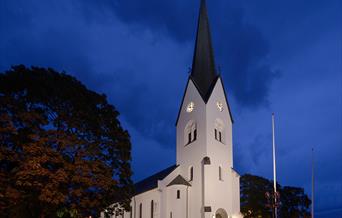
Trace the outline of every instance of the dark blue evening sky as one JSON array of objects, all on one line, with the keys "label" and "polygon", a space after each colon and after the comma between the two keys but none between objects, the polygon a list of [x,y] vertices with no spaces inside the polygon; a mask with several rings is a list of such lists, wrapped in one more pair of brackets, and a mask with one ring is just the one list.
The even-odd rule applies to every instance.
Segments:
[{"label": "dark blue evening sky", "polygon": [[[330,211],[342,218],[342,41],[342,3],[338,0],[291,0],[283,1],[265,0],[259,1],[207,0],[216,61],[221,71],[234,119],[234,167],[242,174],[249,173],[272,178],[272,154],[271,113],[275,111],[278,173],[279,184],[305,187],[305,192],[311,195],[311,147],[315,148],[316,182],[316,208],[318,217],[329,217]],[[20,64],[49,67],[74,75],[90,88],[106,94],[111,102],[121,112],[120,119],[132,136],[134,180],[138,180],[175,163],[175,122],[192,61],[199,0],[48,0],[0,0],[0,72],[9,69],[11,65]]]}]

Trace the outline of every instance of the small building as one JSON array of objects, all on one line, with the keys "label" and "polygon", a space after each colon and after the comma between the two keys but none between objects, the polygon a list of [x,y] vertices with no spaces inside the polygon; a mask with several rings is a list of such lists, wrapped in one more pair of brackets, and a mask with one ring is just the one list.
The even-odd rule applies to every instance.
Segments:
[{"label": "small building", "polygon": [[222,218],[241,217],[240,208],[239,174],[233,168],[233,153],[232,130],[233,120],[227,97],[220,74],[216,70],[212,46],[207,12],[205,0],[201,0],[195,48],[191,73],[190,73],[176,123],[177,151],[176,164],[135,184],[136,192],[131,201],[131,210],[119,216],[126,218]]}]

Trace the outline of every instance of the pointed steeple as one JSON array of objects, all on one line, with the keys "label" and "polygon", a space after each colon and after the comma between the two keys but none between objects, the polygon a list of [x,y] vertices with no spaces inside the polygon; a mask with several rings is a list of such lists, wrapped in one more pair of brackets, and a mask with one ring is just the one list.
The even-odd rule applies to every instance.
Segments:
[{"label": "pointed steeple", "polygon": [[204,101],[207,101],[210,96],[210,90],[212,87],[214,82],[217,78],[216,70],[215,65],[212,45],[209,24],[208,15],[206,5],[206,0],[201,0],[200,11],[198,21],[198,26],[195,47],[192,67],[191,78],[195,83]]}]

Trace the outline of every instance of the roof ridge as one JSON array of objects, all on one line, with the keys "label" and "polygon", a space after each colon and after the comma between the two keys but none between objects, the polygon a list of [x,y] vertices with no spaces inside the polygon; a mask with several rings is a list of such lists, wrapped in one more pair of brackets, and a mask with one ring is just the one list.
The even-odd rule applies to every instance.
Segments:
[{"label": "roof ridge", "polygon": [[184,177],[179,174],[179,175],[174,178],[167,186],[178,185],[182,185],[191,186],[191,185]]}]

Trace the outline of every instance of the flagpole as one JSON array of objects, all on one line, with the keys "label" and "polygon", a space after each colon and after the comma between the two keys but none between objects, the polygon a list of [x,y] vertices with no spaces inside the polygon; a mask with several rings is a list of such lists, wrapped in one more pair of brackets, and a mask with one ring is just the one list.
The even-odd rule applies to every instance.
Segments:
[{"label": "flagpole", "polygon": [[275,218],[277,218],[277,206],[276,208],[277,203],[276,192],[277,194],[276,181],[276,165],[275,148],[275,128],[274,117],[274,113],[272,113],[272,133],[273,149],[273,173],[274,189],[274,208]]},{"label": "flagpole", "polygon": [[311,194],[313,195],[311,196],[312,198],[311,213],[311,218],[314,218],[314,150],[312,147],[312,191],[311,189],[312,193]]}]

